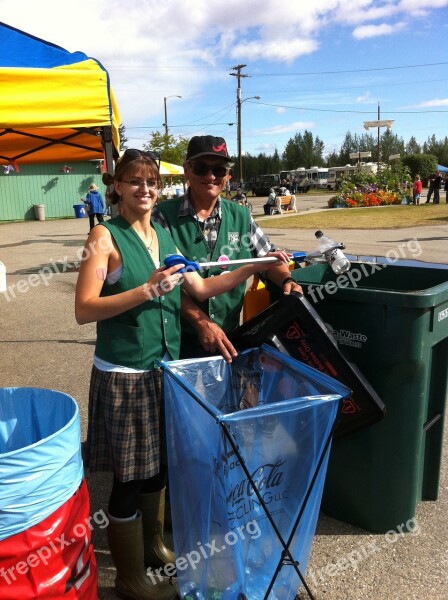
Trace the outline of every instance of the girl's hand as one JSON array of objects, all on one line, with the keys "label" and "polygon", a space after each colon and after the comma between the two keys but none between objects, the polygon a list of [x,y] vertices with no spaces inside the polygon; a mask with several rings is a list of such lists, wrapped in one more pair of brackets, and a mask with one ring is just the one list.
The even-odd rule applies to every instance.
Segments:
[{"label": "girl's hand", "polygon": [[144,287],[145,294],[147,295],[148,299],[153,299],[156,297],[162,296],[172,291],[177,284],[181,283],[182,274],[177,272],[186,265],[180,264],[168,268],[164,267],[160,267],[153,272]]}]

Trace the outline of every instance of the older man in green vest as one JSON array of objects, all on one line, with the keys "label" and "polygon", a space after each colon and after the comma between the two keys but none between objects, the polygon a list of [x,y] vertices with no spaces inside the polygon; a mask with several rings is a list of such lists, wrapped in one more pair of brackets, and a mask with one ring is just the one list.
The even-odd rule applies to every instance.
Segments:
[{"label": "older man in green vest", "polygon": [[[183,197],[159,203],[153,212],[153,220],[164,226],[171,234],[179,251],[189,259],[198,262],[217,261],[219,257],[225,255],[232,259],[246,259],[263,257],[275,249],[267,237],[254,221],[246,207],[227,200],[221,195],[229,178],[229,174],[232,164],[224,138],[206,135],[193,137],[189,142],[186,159],[183,165],[186,178],[189,184],[187,192]],[[181,358],[193,358],[220,353],[229,362],[237,353],[227,336],[238,326],[245,293],[245,283],[230,291],[198,305],[184,293],[182,297],[182,315]],[[293,291],[301,292],[301,288],[290,276],[288,264],[281,264],[269,270],[269,278],[287,294]],[[202,276],[218,276],[223,272],[218,266],[201,272]]]}]

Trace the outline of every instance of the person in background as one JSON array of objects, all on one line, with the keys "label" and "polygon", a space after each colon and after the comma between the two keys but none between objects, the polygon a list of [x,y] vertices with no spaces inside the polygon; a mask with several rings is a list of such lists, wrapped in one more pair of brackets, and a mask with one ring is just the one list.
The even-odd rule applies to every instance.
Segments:
[{"label": "person in background", "polygon": [[228,179],[225,185],[225,197],[228,199],[232,198],[231,197],[231,191],[230,182]]},{"label": "person in background", "polygon": [[270,215],[272,207],[275,205],[276,195],[274,188],[270,188],[269,195],[266,204],[263,205],[264,213],[266,215]]},{"label": "person in background", "polygon": [[407,181],[405,181],[403,185],[404,187],[405,199],[405,203],[408,205],[412,204],[411,203],[411,191],[412,185],[411,187],[411,182]]},{"label": "person in background", "polygon": [[247,203],[247,198],[246,194],[243,193],[242,188],[238,188],[235,196],[231,199],[241,205],[245,206]]},{"label": "person in background", "polygon": [[[196,272],[179,274],[180,264],[166,269],[162,259],[171,254],[179,254],[175,242],[163,228],[151,222],[151,213],[162,185],[159,170],[160,159],[157,153],[128,149],[116,164],[115,175],[103,173],[103,182],[114,189],[109,195],[110,201],[121,206],[118,216],[93,228],[87,241],[85,259],[81,263],[75,298],[75,316],[79,325],[96,322],[97,335],[89,396],[89,415],[85,462],[90,471],[113,471],[113,483],[108,505],[109,520],[108,536],[111,555],[117,570],[115,585],[118,594],[138,600],[171,600],[177,597],[176,585],[170,580],[147,576],[147,566],[158,569],[175,562],[175,555],[165,544],[163,536],[166,476],[166,456],[163,402],[163,374],[158,365],[161,360],[177,359],[179,355],[181,287],[201,302],[241,285],[257,270],[253,264],[233,270],[224,276],[205,279]],[[272,255],[285,262],[286,254],[279,252]]]},{"label": "person in background", "polygon": [[95,216],[97,219],[98,223],[102,223],[104,219],[105,206],[103,198],[98,188],[94,183],[89,186],[88,192],[85,199],[80,199],[85,203],[87,210],[89,218],[90,226],[90,230],[92,230],[95,224]]},{"label": "person in background", "polygon": [[440,191],[442,184],[442,176],[440,172],[438,172],[435,177],[434,180],[434,196],[433,203],[435,204],[439,204],[440,202]]},{"label": "person in background", "polygon": [[446,202],[448,205],[448,174],[446,174],[445,179],[444,188],[445,193],[446,191]]},{"label": "person in background", "polygon": [[298,180],[297,176],[294,176],[292,182],[292,194],[296,194],[297,193],[298,185]]},{"label": "person in background", "polygon": [[[207,135],[190,138],[184,165],[185,176],[190,182],[189,192],[181,199],[181,205],[166,201],[157,205],[153,218],[167,229],[173,237],[178,248],[187,258],[201,262],[215,261],[224,253],[231,259],[246,259],[262,257],[275,250],[271,242],[255,222],[246,208],[233,201],[227,201],[221,196],[232,165],[224,138]],[[181,358],[190,358],[213,355],[219,353],[229,362],[238,354],[227,336],[238,326],[245,293],[244,284],[220,296],[198,304],[186,295],[182,294]],[[295,291],[301,292],[301,288],[290,275],[288,263],[283,263],[266,271],[266,277],[282,289],[285,294]],[[212,267],[205,272],[211,276],[219,275],[221,269]]]},{"label": "person in background", "polygon": [[420,178],[420,175],[416,174],[413,187],[413,201],[415,205],[419,205],[420,203],[422,188],[422,182]]},{"label": "person in background", "polygon": [[433,195],[434,191],[434,184],[435,176],[434,174],[429,178],[428,183],[428,187],[427,198],[425,202],[426,203],[430,203],[431,196]]}]

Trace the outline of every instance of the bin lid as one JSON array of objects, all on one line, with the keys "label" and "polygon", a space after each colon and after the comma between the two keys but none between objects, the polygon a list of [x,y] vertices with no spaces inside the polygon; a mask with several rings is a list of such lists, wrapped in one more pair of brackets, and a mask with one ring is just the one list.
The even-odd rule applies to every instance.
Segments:
[{"label": "bin lid", "polygon": [[374,262],[361,262],[352,262],[350,270],[342,275],[335,275],[331,268],[328,264],[317,264],[291,271],[293,278],[300,284],[322,288],[319,293],[319,298],[331,298],[342,300],[373,304],[383,304],[392,306],[415,307],[433,307],[448,302],[448,269],[431,266],[426,267]]}]

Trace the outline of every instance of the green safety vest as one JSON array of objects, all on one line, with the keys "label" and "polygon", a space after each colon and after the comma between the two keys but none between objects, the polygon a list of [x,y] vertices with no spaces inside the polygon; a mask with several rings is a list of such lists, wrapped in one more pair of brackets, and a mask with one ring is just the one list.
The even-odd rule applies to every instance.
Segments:
[{"label": "green safety vest", "polygon": [[[179,358],[180,334],[180,286],[178,285],[166,295],[149,300],[117,316],[97,322],[97,339],[95,352],[98,357],[113,364],[139,369],[150,370],[155,368],[157,361],[161,360],[168,350],[173,359]],[[146,282],[156,267],[142,240],[128,222],[119,216],[102,223],[110,232],[120,251],[123,261],[123,271],[119,281],[111,285],[104,284],[100,296],[111,296],[138,287]],[[159,254],[162,265],[164,257],[177,251],[173,241],[165,230],[157,224],[153,224],[156,230],[159,242]]]},{"label": "green safety vest", "polygon": [[[157,209],[165,219],[175,243],[180,252],[188,259],[198,262],[215,261],[222,255],[226,255],[231,259],[247,259],[253,256],[250,246],[250,216],[247,208],[230,201],[221,199],[222,218],[216,243],[211,256],[208,244],[198,223],[191,215],[185,216],[179,216],[179,198],[158,203]],[[197,304],[204,312],[226,332],[230,332],[238,326],[246,288],[244,282],[230,291]],[[206,270],[199,270],[202,277],[210,277],[223,274],[223,270],[218,267],[213,267]],[[188,323],[182,320],[182,329],[190,333],[194,333],[194,328]],[[238,268],[234,266],[227,269],[231,270]]]}]

